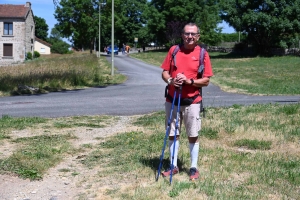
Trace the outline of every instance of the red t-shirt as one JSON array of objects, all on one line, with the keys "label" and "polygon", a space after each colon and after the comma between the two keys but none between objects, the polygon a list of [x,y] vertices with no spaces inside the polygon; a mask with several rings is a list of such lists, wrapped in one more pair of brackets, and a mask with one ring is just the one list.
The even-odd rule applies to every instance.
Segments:
[{"label": "red t-shirt", "polygon": [[[176,54],[176,67],[174,66],[174,62],[172,58],[172,54],[177,45],[173,45],[170,49],[166,57],[161,66],[162,69],[169,71],[172,78],[175,78],[178,73],[183,73],[189,79],[197,79],[199,64],[200,54],[201,48],[197,45],[193,51],[187,50],[182,46]],[[198,103],[203,98],[199,94],[199,88],[191,85],[183,84],[181,98],[190,98],[198,95],[196,99],[195,99],[193,103]],[[204,70],[203,77],[209,77],[213,76],[212,68],[208,52],[206,50],[204,57],[204,64],[205,68]],[[169,95],[173,97],[175,89],[174,85],[170,85],[168,89]],[[178,97],[178,91],[175,96]],[[166,101],[171,102],[167,98]]]}]

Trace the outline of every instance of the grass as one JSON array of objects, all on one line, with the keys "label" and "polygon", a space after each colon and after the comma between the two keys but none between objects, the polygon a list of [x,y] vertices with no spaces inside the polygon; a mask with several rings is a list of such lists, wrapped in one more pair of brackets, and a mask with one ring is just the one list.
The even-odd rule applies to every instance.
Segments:
[{"label": "grass", "polygon": [[[82,143],[76,146],[74,141],[78,139],[76,134],[82,134],[83,129],[89,134],[100,131],[107,126],[117,121],[118,117],[102,116],[85,116],[49,119],[41,118],[14,118],[7,116],[0,117],[0,148],[12,148],[13,153],[6,155],[0,151],[0,173],[11,173],[27,179],[36,180],[41,180],[50,169],[65,161],[70,155],[81,159],[75,160],[77,168],[66,167],[58,169],[57,173],[69,174],[73,177],[79,177],[84,169],[93,174],[92,180],[83,179],[82,182],[86,185],[85,192],[81,192],[77,199],[88,199],[91,195],[95,197],[99,195],[105,199],[253,199],[299,199],[300,171],[300,103],[290,105],[268,104],[260,104],[248,106],[234,105],[230,107],[216,108],[206,108],[206,117],[202,121],[202,129],[200,133],[200,151],[198,163],[201,179],[192,183],[188,179],[188,172],[190,161],[188,144],[184,129],[180,140],[179,165],[180,173],[173,177],[173,184],[169,185],[169,179],[160,178],[156,183],[155,178],[165,135],[164,124],[164,112],[158,112],[138,117],[130,127],[139,127],[139,129],[129,131],[125,129],[110,137],[95,137],[92,143]],[[215,84],[220,84],[223,89],[245,93],[270,95],[299,94],[299,81],[297,77],[299,73],[299,58],[289,57],[257,58],[232,58],[227,55],[211,53],[215,76],[212,80]],[[165,57],[165,52],[130,54],[158,66]],[[163,164],[163,168],[167,167],[169,155],[166,150]],[[94,190],[93,185],[97,185],[98,190]]]},{"label": "grass", "polygon": [[[200,134],[200,142],[201,148],[198,162],[201,177],[199,181],[192,182],[188,181],[188,171],[190,163],[188,143],[183,129],[180,145],[179,162],[180,173],[173,177],[173,184],[169,185],[169,179],[159,178],[157,183],[155,179],[165,133],[164,126],[164,112],[158,112],[138,117],[131,126],[143,127],[135,131],[121,131],[117,135],[106,138],[96,139],[97,143],[92,145],[86,143],[76,147],[71,143],[77,136],[69,130],[77,127],[96,130],[100,129],[118,119],[113,117],[103,116],[88,116],[67,118],[49,119],[32,123],[23,123],[22,130],[31,129],[38,130],[35,136],[14,138],[11,131],[19,129],[20,118],[9,119],[11,126],[16,127],[12,129],[7,126],[3,129],[7,130],[7,137],[0,140],[6,143],[17,143],[18,148],[10,156],[0,159],[0,172],[5,173],[15,173],[24,178],[35,180],[41,179],[48,170],[64,160],[69,155],[78,156],[85,154],[77,162],[87,169],[96,173],[96,182],[105,187],[105,183],[113,184],[114,188],[106,188],[102,195],[112,199],[196,199],[225,199],[268,199],[272,197],[282,199],[295,199],[299,198],[300,172],[299,146],[300,134],[300,104],[283,105],[263,104],[248,106],[234,106],[223,108],[208,108],[206,116],[202,121],[203,128]],[[80,176],[81,170],[62,168],[59,173],[68,173],[72,176]],[[167,168],[169,157],[168,151],[166,151],[162,168]],[[81,193],[81,199],[86,198],[90,192]],[[57,126],[59,122],[68,126]]]},{"label": "grass", "polygon": [[[300,71],[300,58],[295,56],[275,57],[264,58],[262,57],[255,57],[251,58],[234,56],[230,54],[221,53],[217,53],[210,53],[211,61],[213,68],[214,75],[211,79],[211,82],[221,87],[224,91],[248,94],[261,95],[300,95],[300,81],[299,77]],[[131,54],[130,56],[144,61],[153,65],[160,66],[164,59],[167,53],[165,52],[145,52],[147,53]]]},{"label": "grass", "polygon": [[[110,75],[111,68],[106,58],[102,56],[99,60],[95,55],[84,52],[82,53],[77,53],[59,56],[55,55],[45,56],[33,61],[26,62],[22,65],[14,66],[0,67],[0,95],[4,96],[11,95],[33,94],[75,89],[80,88],[98,86],[104,86],[123,82],[126,78],[125,76],[117,73],[113,76]],[[29,86],[35,89],[24,88],[24,86]]]},{"label": "grass", "polygon": [[[109,175],[103,178],[114,179],[117,174],[119,180],[126,180],[133,183],[135,179],[148,181],[149,185],[136,186],[132,199],[163,199],[168,196],[174,198],[182,199],[184,197],[193,199],[194,195],[215,199],[267,199],[274,194],[280,198],[296,199],[298,195],[297,188],[300,183],[299,169],[300,165],[298,154],[300,149],[298,136],[293,135],[288,132],[299,126],[299,122],[291,124],[291,119],[300,119],[300,105],[290,105],[297,111],[293,114],[279,113],[284,106],[274,105],[258,105],[235,108],[210,108],[202,127],[210,127],[218,133],[218,137],[207,137],[206,130],[201,131],[201,148],[199,161],[202,177],[201,181],[192,183],[188,181],[187,173],[189,166],[189,153],[186,138],[181,139],[180,165],[181,174],[174,176],[172,187],[168,185],[168,179],[160,179],[158,183],[154,185],[155,174],[159,161],[159,157],[164,137],[164,116],[163,112],[146,115],[138,119],[137,124],[146,128],[147,132],[128,132],[117,136],[100,144],[97,150],[83,162],[88,166],[94,166],[101,165]],[[277,129],[272,121],[279,121],[285,118],[281,123],[286,125],[284,129]],[[125,193],[115,191],[111,198],[120,198]],[[225,122],[233,118],[234,129],[230,123]],[[260,118],[264,117],[265,123],[261,125]],[[168,155],[166,155],[164,165],[169,161]],[[122,173],[112,173],[111,168]],[[92,159],[96,155],[97,159]]]},{"label": "grass", "polygon": [[54,166],[59,163],[63,160],[63,156],[66,152],[73,150],[68,140],[74,138],[70,135],[43,135],[39,136],[20,138],[11,141],[21,145],[21,147],[14,152],[10,157],[2,161],[1,166],[2,170],[12,172],[18,175],[23,178],[28,178],[32,180],[37,180],[41,179],[48,169]]},{"label": "grass", "polygon": [[[31,117],[14,118],[7,116],[3,116],[0,120],[0,144],[6,141],[17,146],[12,155],[2,160],[0,158],[0,172],[9,172],[14,173],[23,178],[28,178],[32,180],[42,179],[42,177],[49,168],[53,167],[62,161],[64,156],[71,154],[77,151],[69,142],[77,138],[70,131],[64,131],[75,127],[98,128],[102,128],[113,122],[117,117],[103,116],[97,117],[91,116],[87,116],[63,118],[47,119],[43,118]],[[11,137],[13,132],[22,131],[27,131],[31,133],[28,137],[23,136],[15,138]],[[90,144],[85,144],[82,148],[91,148]]]}]

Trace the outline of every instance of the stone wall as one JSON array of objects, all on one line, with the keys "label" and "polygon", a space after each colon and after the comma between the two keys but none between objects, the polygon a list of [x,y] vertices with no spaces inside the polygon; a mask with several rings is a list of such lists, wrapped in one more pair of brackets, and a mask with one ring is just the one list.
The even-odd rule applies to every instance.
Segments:
[{"label": "stone wall", "polygon": [[30,11],[25,21],[25,48],[26,52],[25,53],[31,52],[33,56],[34,51],[35,33],[35,25],[33,16],[32,11]]}]

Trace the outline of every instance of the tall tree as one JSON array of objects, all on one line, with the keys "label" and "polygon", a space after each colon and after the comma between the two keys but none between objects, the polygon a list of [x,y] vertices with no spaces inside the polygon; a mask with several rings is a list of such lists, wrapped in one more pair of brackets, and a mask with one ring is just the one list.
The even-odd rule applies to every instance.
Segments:
[{"label": "tall tree", "polygon": [[248,40],[256,46],[260,55],[270,55],[270,47],[287,46],[289,41],[297,36],[300,31],[300,0],[258,0],[254,1],[244,0],[224,0],[221,14],[222,18],[238,31],[248,33]]},{"label": "tall tree", "polygon": [[47,41],[48,33],[49,28],[45,20],[46,19],[44,19],[40,17],[34,16],[35,26],[35,35],[36,37],[45,41]]},{"label": "tall tree", "polygon": [[69,50],[68,49],[70,46],[67,42],[63,41],[61,33],[57,30],[56,26],[53,28],[52,28],[50,36],[48,40],[52,45],[51,47],[51,51],[52,53],[56,53],[63,54],[68,53]]},{"label": "tall tree", "polygon": [[146,21],[147,19],[146,25],[148,29],[148,37],[150,41],[148,42],[154,42],[162,44],[165,44],[166,39],[165,35],[165,31],[166,27],[165,17],[162,13],[162,9],[160,9],[160,5],[163,5],[152,1],[147,3],[147,8],[143,14],[145,15]]},{"label": "tall tree", "polygon": [[58,22],[57,28],[61,33],[64,37],[70,37],[74,45],[80,48],[89,47],[91,54],[94,44],[94,40],[97,35],[98,27],[98,15],[96,11],[98,7],[98,1],[92,0],[60,0],[59,4],[56,8],[54,15]]},{"label": "tall tree", "polygon": [[[210,45],[214,45],[216,43],[221,41],[221,29],[218,29],[217,25],[221,22],[219,15],[219,7],[218,0],[192,0],[188,1],[184,0],[167,0],[169,1],[161,0],[152,0],[150,5],[156,8],[158,13],[162,13],[161,14],[164,19],[159,21],[164,21],[164,27],[160,30],[164,29],[165,34],[169,34],[170,28],[170,23],[173,22],[179,24],[184,24],[188,22],[195,22],[200,27],[201,31],[201,35],[200,39],[201,41]],[[172,43],[173,39],[168,42]],[[179,28],[182,29],[183,27]]]},{"label": "tall tree", "polygon": [[49,40],[55,41],[62,40],[62,34],[58,31],[57,26],[54,26],[51,31],[50,35]]},{"label": "tall tree", "polygon": [[117,41],[115,42],[119,42],[119,46],[122,43],[132,43],[134,42],[134,38],[141,38],[144,31],[140,31],[142,30],[146,21],[145,17],[143,14],[144,10],[145,12],[147,0],[118,0],[116,1],[115,2],[115,36]]}]

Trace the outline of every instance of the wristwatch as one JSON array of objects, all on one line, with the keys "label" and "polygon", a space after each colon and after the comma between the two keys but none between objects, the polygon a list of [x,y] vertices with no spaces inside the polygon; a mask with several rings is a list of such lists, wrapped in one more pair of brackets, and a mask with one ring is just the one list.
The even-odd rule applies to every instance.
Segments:
[{"label": "wristwatch", "polygon": [[171,77],[167,79],[168,86],[169,85],[170,85],[173,79],[173,77],[172,79]]},{"label": "wristwatch", "polygon": [[191,83],[192,86],[194,83],[194,79],[190,79]]}]

